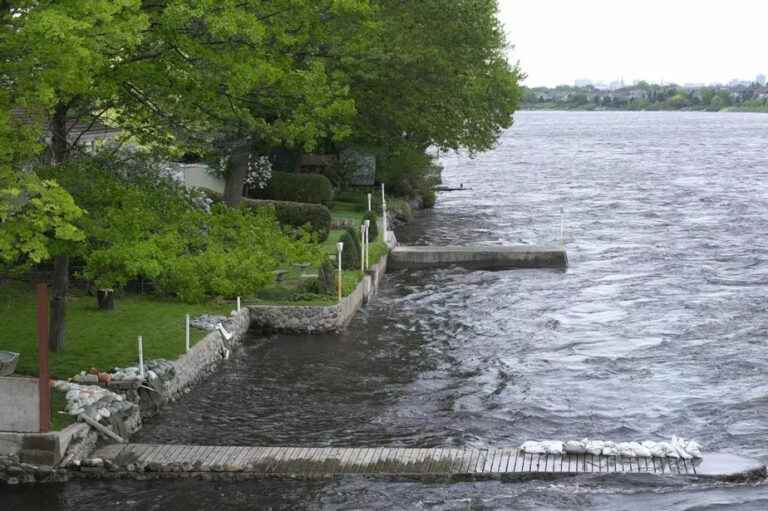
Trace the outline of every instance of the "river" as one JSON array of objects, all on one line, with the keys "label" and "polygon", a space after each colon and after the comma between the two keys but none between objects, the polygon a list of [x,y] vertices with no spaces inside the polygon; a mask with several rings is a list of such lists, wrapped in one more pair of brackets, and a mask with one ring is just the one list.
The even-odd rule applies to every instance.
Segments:
[{"label": "river", "polygon": [[[558,243],[562,218],[570,264],[567,271],[470,272],[459,269],[389,273],[376,300],[356,317],[343,336],[251,338],[214,377],[146,425],[136,441],[249,445],[380,446],[516,446],[528,439],[592,438],[623,440],[667,438],[673,434],[698,439],[708,451],[725,451],[768,460],[768,115],[726,113],[520,112],[496,149],[473,158],[455,154],[442,155],[445,184],[465,187],[462,191],[442,193],[435,207],[397,233],[406,243]],[[330,482],[88,482],[0,489],[0,508],[11,510],[127,509],[172,511],[194,509],[569,509],[638,510],[768,509],[768,483],[740,484],[661,479],[582,476],[553,481],[444,484],[390,483],[351,478]]]}]

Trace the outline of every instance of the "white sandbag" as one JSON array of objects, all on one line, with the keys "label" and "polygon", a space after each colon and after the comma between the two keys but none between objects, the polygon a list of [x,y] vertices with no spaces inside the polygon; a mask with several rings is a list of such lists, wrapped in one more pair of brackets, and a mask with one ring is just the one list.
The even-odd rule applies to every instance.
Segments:
[{"label": "white sandbag", "polygon": [[564,451],[569,454],[584,454],[586,451],[586,444],[584,441],[574,440],[567,440],[564,445]]},{"label": "white sandbag", "polygon": [[546,454],[546,450],[542,443],[533,441],[527,441],[522,444],[521,449],[527,453],[536,454]]},{"label": "white sandbag", "polygon": [[599,455],[602,453],[602,449],[605,447],[605,442],[597,440],[590,440],[585,447],[586,453],[594,455]]},{"label": "white sandbag", "polygon": [[563,443],[560,441],[543,441],[541,443],[544,449],[546,454],[555,454],[559,455],[563,454]]}]

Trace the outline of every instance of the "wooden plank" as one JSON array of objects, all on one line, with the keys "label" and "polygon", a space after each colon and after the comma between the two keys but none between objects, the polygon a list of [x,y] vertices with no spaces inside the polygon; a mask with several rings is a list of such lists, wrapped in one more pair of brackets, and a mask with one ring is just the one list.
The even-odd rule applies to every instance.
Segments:
[{"label": "wooden plank", "polygon": [[498,454],[498,449],[492,448],[488,448],[488,455],[485,461],[482,471],[484,473],[491,473],[493,470],[493,466],[495,462],[495,459]]},{"label": "wooden plank", "polygon": [[466,451],[465,449],[453,449],[453,459],[451,463],[450,470],[451,473],[460,473],[462,465],[464,462],[464,458]]},{"label": "wooden plank", "polygon": [[508,463],[509,451],[508,449],[500,448],[498,456],[494,464],[493,472],[497,474],[501,474],[506,472],[506,467]]},{"label": "wooden plank", "polygon": [[289,447],[286,452],[279,465],[278,473],[289,474],[293,472],[297,456],[302,449],[298,447]]},{"label": "wooden plank", "polygon": [[170,445],[162,445],[156,446],[152,449],[152,452],[148,461],[151,463],[156,463],[162,466],[164,464],[165,452],[173,447]]},{"label": "wooden plank", "polygon": [[286,454],[287,449],[282,447],[275,447],[272,452],[269,460],[265,470],[266,473],[272,473],[277,470],[281,462],[282,457]]},{"label": "wooden plank", "polygon": [[377,458],[377,454],[379,450],[375,448],[367,448],[363,457],[362,462],[361,473],[370,474],[373,466],[375,466],[375,462]]},{"label": "wooden plank", "polygon": [[209,468],[211,467],[212,463],[211,463],[216,453],[216,448],[213,446],[205,446],[202,452],[198,454],[201,466]]},{"label": "wooden plank", "polygon": [[227,461],[229,454],[228,449],[218,445],[215,449],[215,455],[212,461],[212,466],[216,467],[220,467],[224,465]]},{"label": "wooden plank", "polygon": [[482,468],[488,455],[487,447],[483,449],[478,449],[478,456],[474,467],[471,468],[472,473],[482,473]]},{"label": "wooden plank", "polygon": [[438,449],[433,448],[428,450],[424,457],[424,461],[423,470],[424,473],[432,473],[439,463],[439,456],[442,451]]},{"label": "wooden plank", "polygon": [[346,474],[349,473],[347,465],[348,465],[349,461],[353,454],[353,450],[345,447],[342,451],[340,461],[340,473]]}]

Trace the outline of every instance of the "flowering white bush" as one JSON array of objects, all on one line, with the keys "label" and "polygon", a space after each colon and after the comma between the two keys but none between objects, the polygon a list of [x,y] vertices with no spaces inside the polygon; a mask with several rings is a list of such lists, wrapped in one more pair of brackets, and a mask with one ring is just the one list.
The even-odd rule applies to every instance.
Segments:
[{"label": "flowering white bush", "polygon": [[249,155],[248,168],[248,172],[246,176],[245,181],[248,186],[263,189],[267,186],[272,176],[272,164],[267,156],[257,156],[252,153]]}]

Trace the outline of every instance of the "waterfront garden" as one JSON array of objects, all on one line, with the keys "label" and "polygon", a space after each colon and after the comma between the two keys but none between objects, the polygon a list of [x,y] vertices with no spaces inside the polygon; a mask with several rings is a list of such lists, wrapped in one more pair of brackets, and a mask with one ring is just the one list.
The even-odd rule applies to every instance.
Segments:
[{"label": "waterfront garden", "polygon": [[[63,379],[88,368],[102,369],[135,363],[135,337],[144,336],[148,358],[174,358],[183,352],[183,319],[186,314],[228,314],[237,298],[246,303],[285,305],[332,305],[338,301],[337,244],[342,242],[342,295],[348,295],[363,278],[360,224],[370,224],[370,263],[388,251],[381,228],[383,185],[392,217],[408,218],[411,204],[431,207],[440,175],[429,148],[479,151],[492,147],[501,130],[509,126],[520,98],[521,71],[505,58],[506,38],[498,22],[495,2],[417,2],[406,5],[390,0],[239,2],[193,2],[178,0],[150,4],[131,0],[122,2],[63,2],[6,6],[0,9],[0,276],[0,350],[21,353],[16,374],[35,375],[34,284],[46,282],[50,295],[49,344],[52,376]],[[179,177],[180,168],[191,163],[207,169],[200,187]],[[204,332],[193,331],[193,344]]]}]

